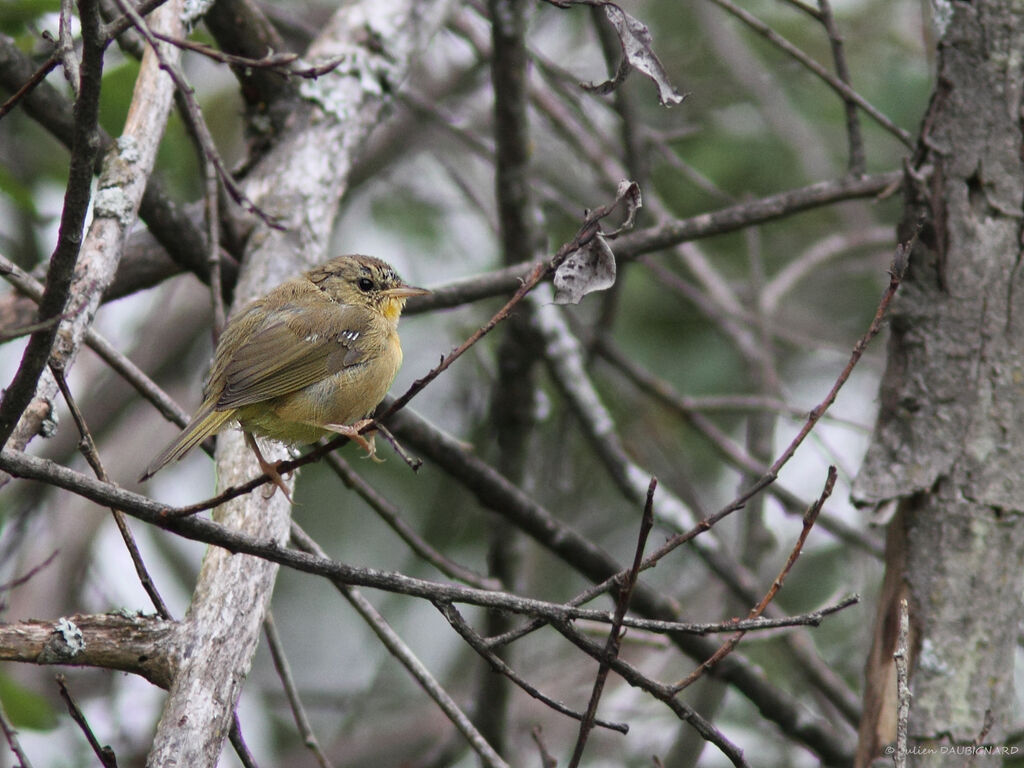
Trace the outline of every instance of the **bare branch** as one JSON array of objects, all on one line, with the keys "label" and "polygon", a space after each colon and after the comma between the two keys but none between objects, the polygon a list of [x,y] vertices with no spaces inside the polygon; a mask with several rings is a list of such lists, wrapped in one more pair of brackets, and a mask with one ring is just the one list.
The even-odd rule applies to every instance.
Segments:
[{"label": "bare branch", "polygon": [[740,20],[763,37],[789,55],[822,80],[847,101],[854,103],[873,119],[910,149],[914,147],[914,140],[908,132],[900,128],[841,79],[831,74],[823,66],[751,14],[728,0],[709,0]]},{"label": "bare branch", "polygon": [[[51,257],[45,288],[40,301],[39,320],[44,321],[60,316],[64,311],[70,295],[73,272],[78,259],[82,233],[91,196],[92,173],[98,148],[97,124],[103,56],[103,46],[100,37],[98,5],[97,0],[83,0],[80,9],[83,37],[83,56],[81,74],[81,93],[76,103],[75,131],[58,243]],[[35,394],[37,383],[46,366],[57,335],[57,326],[52,326],[32,334],[15,377],[5,391],[0,406],[0,445],[5,445]]]},{"label": "bare branch", "polygon": [[106,745],[101,745],[95,736],[87,720],[73,699],[65,684],[65,678],[63,674],[56,674],[56,680],[62,698],[65,702],[71,716],[86,737],[94,753],[105,768],[117,768],[117,762],[115,754],[112,748]]},{"label": "bare branch", "polygon": [[654,524],[653,500],[658,481],[652,477],[649,485],[632,566],[625,577],[621,581],[616,603],[616,609],[601,658],[598,671],[585,715],[581,722],[578,737],[568,767],[575,768],[579,765],[590,732],[594,724],[599,701],[606,682],[611,663],[618,655],[621,642],[622,621],[626,613],[638,576],[648,535]]},{"label": "bare branch", "polygon": [[161,687],[168,685],[177,662],[178,623],[149,617],[117,614],[67,616],[58,621],[27,620],[9,624],[0,624],[0,660],[24,662],[43,665],[89,666],[135,673]]},{"label": "bare branch", "polygon": [[301,701],[287,658],[284,654],[282,642],[276,628],[272,612],[268,611],[264,620],[264,632],[274,665],[289,703],[297,727],[305,745],[311,751],[321,768],[332,768],[329,760],[320,746]]},{"label": "bare branch", "polygon": [[1,702],[0,705],[0,729],[2,729],[6,740],[12,752],[15,756],[18,762],[17,768],[33,768],[32,764],[23,750],[17,737],[17,732],[10,721]]},{"label": "bare branch", "polygon": [[[578,720],[582,720],[584,715],[547,696],[525,680],[490,648],[488,643],[468,624],[452,603],[436,603],[437,608],[464,640],[479,654],[486,660],[493,670],[507,677],[528,694],[541,701],[553,710]],[[627,724],[595,719],[594,723],[603,727],[623,733],[628,733]]]}]

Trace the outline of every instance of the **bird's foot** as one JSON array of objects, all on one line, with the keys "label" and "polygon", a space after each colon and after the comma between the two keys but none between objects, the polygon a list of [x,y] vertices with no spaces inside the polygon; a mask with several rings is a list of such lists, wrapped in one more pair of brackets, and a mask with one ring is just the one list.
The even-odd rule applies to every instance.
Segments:
[{"label": "bird's foot", "polygon": [[[256,458],[262,472],[269,478],[276,488],[280,489],[289,503],[293,503],[290,491],[278,469],[281,462],[268,462],[262,454],[254,437],[246,431],[245,438],[247,444],[253,452]],[[275,487],[269,487],[269,493],[264,493],[264,498],[268,499],[272,497],[275,491]]]},{"label": "bird's foot", "polygon": [[375,446],[375,435],[371,432],[368,437],[360,433],[360,430],[373,423],[373,419],[364,419],[349,425],[333,424],[325,425],[326,429],[349,438],[366,451],[364,458],[369,458],[377,463],[383,463],[384,459],[377,457]]}]

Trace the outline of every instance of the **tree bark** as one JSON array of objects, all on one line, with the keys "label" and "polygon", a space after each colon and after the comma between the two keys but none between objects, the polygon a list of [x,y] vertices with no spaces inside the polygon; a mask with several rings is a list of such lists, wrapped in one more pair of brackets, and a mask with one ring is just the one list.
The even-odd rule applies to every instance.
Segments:
[{"label": "tree bark", "polygon": [[1019,285],[1024,167],[1022,163],[1021,89],[1024,72],[1024,9],[1010,2],[942,3],[936,88],[922,126],[916,158],[908,169],[901,242],[920,225],[920,236],[911,254],[903,291],[894,309],[887,370],[881,386],[881,408],[874,438],[853,492],[858,503],[892,505],[896,511],[888,529],[886,573],[869,664],[857,766],[885,756],[896,734],[894,653],[899,599],[907,596],[910,606],[911,665],[910,764],[964,765],[964,751],[979,745],[995,748],[976,755],[971,765],[1002,764],[1000,750],[1012,712],[1014,653],[1021,611],[1024,490],[1024,352],[1019,341],[1024,331],[1024,286]]}]

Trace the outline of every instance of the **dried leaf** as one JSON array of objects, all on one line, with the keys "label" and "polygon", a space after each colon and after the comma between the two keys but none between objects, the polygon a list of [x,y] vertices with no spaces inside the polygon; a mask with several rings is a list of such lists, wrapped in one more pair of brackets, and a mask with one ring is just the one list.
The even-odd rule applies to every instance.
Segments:
[{"label": "dried leaf", "polygon": [[601,233],[596,235],[586,244],[569,255],[556,270],[553,280],[555,291],[554,304],[578,304],[584,295],[609,288],[614,284],[616,275],[616,264],[614,255]]},{"label": "dried leaf", "polygon": [[[587,212],[584,222],[574,241],[580,245],[565,257],[556,269],[553,280],[556,304],[578,304],[584,295],[611,287],[616,279],[616,264],[615,257],[605,238],[613,239],[624,231],[632,228],[637,210],[643,205],[639,185],[634,181],[624,180],[619,182],[614,201]],[[601,231],[600,222],[621,206],[625,208],[625,216],[621,226],[610,232]]]},{"label": "dried leaf", "polygon": [[618,183],[614,207],[624,203],[626,211],[626,217],[618,228],[610,232],[603,233],[606,238],[613,239],[623,232],[633,227],[636,213],[643,204],[639,185],[634,181],[623,180]]},{"label": "dried leaf", "polygon": [[624,81],[631,68],[636,69],[649,78],[657,85],[660,103],[664,106],[674,106],[685,100],[685,95],[678,92],[670,83],[667,74],[652,48],[652,38],[647,26],[624,11],[615,3],[601,3],[606,16],[615,29],[620,41],[623,53],[623,58],[614,77],[603,83],[583,86],[603,94],[612,91]]}]

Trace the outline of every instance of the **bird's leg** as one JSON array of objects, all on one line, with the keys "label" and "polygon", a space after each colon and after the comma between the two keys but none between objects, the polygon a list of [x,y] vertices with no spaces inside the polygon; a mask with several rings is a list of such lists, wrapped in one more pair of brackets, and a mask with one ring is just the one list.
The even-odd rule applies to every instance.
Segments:
[{"label": "bird's leg", "polygon": [[371,433],[368,439],[359,431],[369,424],[373,423],[373,419],[363,419],[350,425],[336,424],[320,425],[325,429],[345,436],[356,443],[367,452],[365,458],[369,458],[378,463],[385,461],[376,456],[374,435]]},{"label": "bird's leg", "polygon": [[263,473],[282,491],[289,503],[293,503],[290,492],[278,470],[279,463],[272,463],[267,461],[262,454],[255,439],[247,430],[244,434],[246,443],[253,452]]}]

